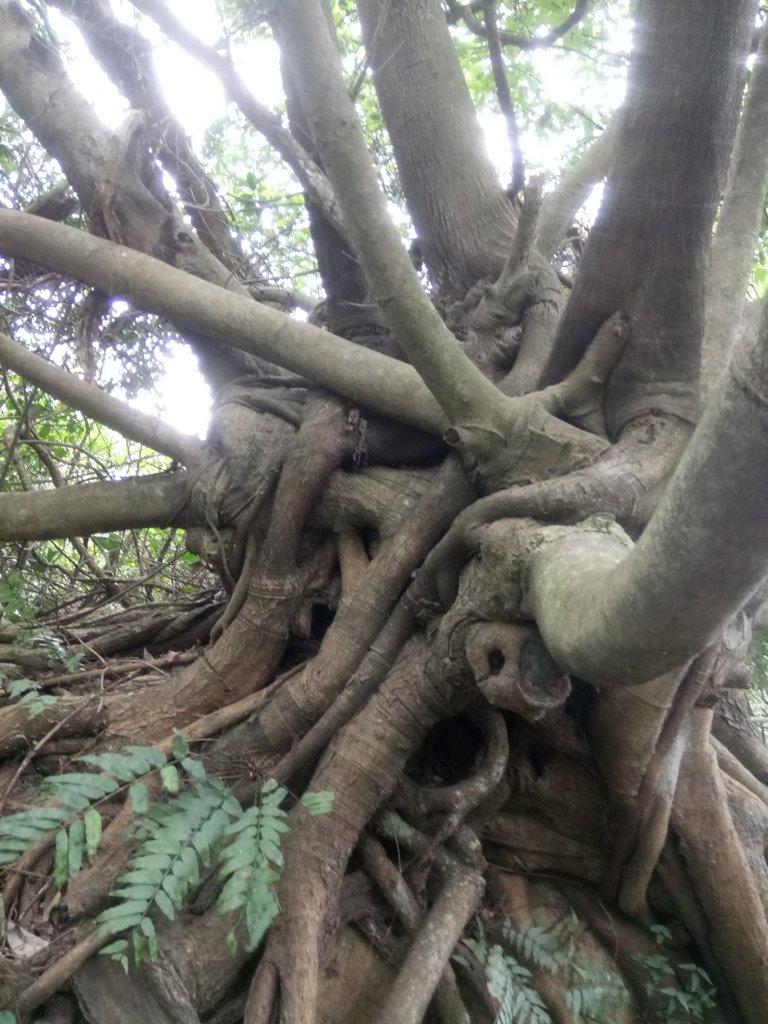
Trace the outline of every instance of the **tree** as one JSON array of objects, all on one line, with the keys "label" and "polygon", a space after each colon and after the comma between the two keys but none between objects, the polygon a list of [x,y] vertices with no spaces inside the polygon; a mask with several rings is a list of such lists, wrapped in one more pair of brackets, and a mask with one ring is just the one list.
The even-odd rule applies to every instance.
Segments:
[{"label": "tree", "polygon": [[[372,0],[222,5],[234,41],[271,31],[281,51],[286,120],[255,100],[228,49],[206,45],[160,0],[133,0],[148,35],[116,17],[107,0],[0,1],[0,84],[17,124],[1,155],[10,173],[0,225],[7,303],[0,353],[18,420],[8,433],[0,537],[8,545],[3,660],[24,669],[0,715],[0,748],[8,759],[0,849],[22,857],[4,884],[9,919],[35,922],[51,945],[11,966],[3,999],[21,1017],[54,998],[89,1020],[414,1021],[720,1020],[760,1024],[768,1011],[768,754],[750,730],[742,695],[750,624],[768,568],[768,527],[761,500],[768,482],[768,327],[745,301],[760,233],[768,170],[764,125],[765,39],[754,0],[640,0],[623,109],[551,189],[525,171],[519,138],[521,54],[601,23],[600,5]],[[310,233],[324,296],[316,305],[297,285],[308,255],[288,257],[285,237],[268,247],[294,281],[255,271],[266,236],[254,213],[272,186],[255,168],[240,175],[224,131],[203,162],[163,99],[147,38],[161,32],[219,77],[231,101],[300,183],[307,211],[292,209],[290,228]],[[183,336],[216,394],[211,431],[203,444],[95,386],[99,328],[137,381],[156,337]],[[121,132],[111,135],[70,81],[47,18],[54,7],[68,16],[132,108]],[[90,479],[80,456],[59,468],[85,417],[172,460],[140,462],[130,480]],[[486,154],[459,53],[482,104],[491,81],[511,142],[511,185],[504,190]],[[226,606],[206,593],[184,603],[182,570],[153,575],[175,542],[169,526],[221,577]],[[153,685],[87,687],[51,701],[45,690],[135,670],[124,658],[93,665],[116,651],[147,652],[140,667],[177,666]],[[75,586],[76,617],[39,566],[61,566],[69,556],[102,595]],[[605,176],[604,200],[583,248],[570,227],[591,188]],[[77,339],[78,375],[35,350]],[[89,426],[84,446],[114,458],[122,442]],[[116,575],[126,529],[134,532],[132,586]],[[52,773],[38,793],[17,795],[31,761]],[[400,201],[417,238],[408,252],[389,212]],[[215,163],[231,183],[229,207],[211,172]],[[123,973],[102,951],[145,962]],[[38,542],[70,538],[44,557]]]}]

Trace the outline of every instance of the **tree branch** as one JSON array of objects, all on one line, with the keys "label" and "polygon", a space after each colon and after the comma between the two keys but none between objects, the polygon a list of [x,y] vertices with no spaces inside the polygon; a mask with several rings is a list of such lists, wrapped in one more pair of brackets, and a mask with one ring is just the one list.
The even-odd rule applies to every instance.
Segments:
[{"label": "tree branch", "polygon": [[736,351],[724,386],[710,402],[648,527],[630,554],[628,541],[606,535],[605,526],[595,525],[591,537],[563,528],[533,554],[526,568],[524,610],[535,618],[552,656],[565,669],[598,685],[639,684],[683,665],[716,639],[725,622],[733,618],[768,574],[768,525],[763,498],[768,488],[768,304],[764,304],[759,338]]},{"label": "tree branch", "polygon": [[195,437],[176,430],[157,417],[146,414],[111,396],[29,351],[0,332],[0,359],[2,363],[50,394],[126,437],[139,442],[190,467],[198,466],[204,457],[205,445]]},{"label": "tree branch", "polygon": [[496,0],[483,0],[483,9],[488,47],[499,106],[504,117],[511,154],[512,170],[508,194],[513,199],[523,188],[525,181],[524,160],[520,144],[520,134],[505,67],[496,10]]},{"label": "tree branch", "polygon": [[[516,47],[523,50],[532,50],[548,47],[561,38],[585,16],[590,0],[577,0],[573,12],[560,24],[541,37],[531,37],[505,31],[499,31],[499,39],[502,45]],[[449,9],[448,20],[451,25],[462,19],[467,28],[476,35],[486,38],[490,37],[489,27],[476,17],[471,5],[458,3],[457,0],[447,0]]]},{"label": "tree branch", "polygon": [[279,117],[256,99],[229,59],[201,41],[161,0],[134,0],[134,6],[156,22],[166,35],[217,76],[224,87],[228,99],[235,103],[250,123],[278,153],[293,171],[310,198],[339,233],[345,238],[345,227],[340,209],[329,180],[289,130],[283,126]]},{"label": "tree branch", "polygon": [[619,115],[615,112],[600,135],[578,161],[566,172],[557,186],[544,196],[537,231],[536,248],[544,258],[550,258],[562,241],[577,212],[588,198],[594,186],[606,176],[613,158],[618,135]]},{"label": "tree branch", "polygon": [[383,117],[392,144],[405,197],[429,272],[444,298],[460,300],[480,278],[497,276],[512,244],[516,223],[515,208],[499,184],[498,176],[486,152],[483,136],[439,0],[416,0],[394,4],[386,0],[359,0],[358,8],[365,44]]},{"label": "tree branch", "polygon": [[0,542],[19,542],[67,537],[87,536],[96,533],[156,526],[191,526],[187,514],[190,480],[185,472],[176,472],[134,478],[120,481],[70,485],[59,489],[0,494]]},{"label": "tree branch", "polygon": [[309,123],[324,166],[338,196],[343,197],[342,208],[349,233],[374,293],[399,343],[452,423],[472,421],[483,411],[487,418],[501,415],[503,401],[497,389],[470,362],[424,292],[414,268],[391,219],[357,117],[343,80],[338,55],[321,7],[311,0],[283,0],[275,14],[280,45],[289,63]]},{"label": "tree branch", "polygon": [[[716,205],[720,195],[738,119],[745,66],[754,19],[754,0],[736,0],[725,7],[717,0],[648,0],[639,7],[626,98],[622,108],[616,159],[607,182],[601,210],[580,263],[579,274],[559,328],[546,380],[559,380],[577,363],[599,326],[613,312],[619,308],[629,316],[633,338],[615,369],[606,397],[606,417],[613,436],[630,420],[654,410],[695,421],[706,266]],[[688,59],[694,44],[697,59]]]},{"label": "tree branch", "polygon": [[[441,436],[449,424],[412,366],[363,348],[305,322],[294,320],[241,294],[231,292],[142,254],[77,230],[16,211],[0,210],[0,251],[47,265],[112,295],[123,295],[139,308],[165,316],[180,328],[266,358],[307,377],[366,407]],[[449,333],[450,342],[458,349],[458,344]]]},{"label": "tree branch", "polygon": [[768,186],[768,28],[763,27],[740,122],[714,242],[709,280],[704,336],[702,346],[701,390],[704,402],[719,382],[729,359],[743,309],[761,227],[765,198]]}]

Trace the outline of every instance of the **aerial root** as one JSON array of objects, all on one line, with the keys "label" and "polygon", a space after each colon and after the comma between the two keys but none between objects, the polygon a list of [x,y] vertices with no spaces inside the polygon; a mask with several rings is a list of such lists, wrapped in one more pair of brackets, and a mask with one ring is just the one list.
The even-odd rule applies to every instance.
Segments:
[{"label": "aerial root", "polygon": [[[401,873],[387,855],[383,845],[369,834],[364,834],[358,845],[366,870],[382,893],[387,902],[402,922],[409,935],[417,934],[425,916],[416,897]],[[469,1018],[460,996],[451,964],[446,963],[437,984],[435,991],[435,1006],[443,1024],[469,1024]]]},{"label": "aerial root", "polygon": [[[485,884],[481,874],[473,869],[456,867],[446,878],[443,888],[425,917],[409,948],[408,952],[377,1024],[420,1024],[445,971],[448,961],[473,915],[483,894]],[[460,1011],[461,1007],[453,1001],[446,1009]]]},{"label": "aerial root", "polygon": [[433,852],[450,838],[471,813],[491,800],[495,809],[501,798],[498,794],[504,780],[509,756],[509,743],[506,723],[502,715],[487,704],[479,702],[466,710],[467,716],[478,728],[485,742],[485,751],[481,765],[470,777],[452,786],[434,787],[419,786],[403,777],[393,800],[393,805],[411,820],[419,821],[439,812],[445,816],[430,843]]}]

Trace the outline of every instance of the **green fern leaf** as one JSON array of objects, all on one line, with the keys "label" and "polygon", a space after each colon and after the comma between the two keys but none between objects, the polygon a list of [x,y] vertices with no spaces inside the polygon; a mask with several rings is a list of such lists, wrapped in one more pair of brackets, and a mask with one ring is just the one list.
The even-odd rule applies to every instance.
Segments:
[{"label": "green fern leaf", "polygon": [[99,914],[96,919],[103,935],[111,935],[116,934],[139,925],[147,910],[147,900],[129,900],[106,909]]},{"label": "green fern leaf", "polygon": [[168,792],[174,794],[178,793],[180,788],[180,778],[178,770],[174,764],[169,764],[160,769],[160,776],[164,789]]},{"label": "green fern leaf", "polygon": [[129,946],[127,940],[123,939],[119,939],[101,949],[101,955],[106,955],[122,966],[126,973],[128,973],[129,965],[127,954]]},{"label": "green fern leaf", "polygon": [[147,813],[150,805],[147,787],[144,783],[137,781],[132,784],[129,789],[129,795],[134,816],[141,816]]},{"label": "green fern leaf", "polygon": [[85,812],[83,820],[84,824],[87,856],[90,861],[94,859],[99,847],[102,835],[102,822],[101,815],[94,808],[90,808]]},{"label": "green fern leaf", "polygon": [[256,949],[278,909],[273,886],[280,876],[275,869],[281,867],[283,861],[280,845],[281,834],[288,830],[285,814],[280,805],[288,793],[273,780],[263,786],[260,803],[244,812],[241,818],[226,830],[232,841],[222,850],[220,858],[220,877],[224,883],[217,905],[220,913],[239,911],[239,921],[244,921],[248,936],[246,945],[249,950]]},{"label": "green fern leaf", "polygon": [[44,781],[40,794],[43,799],[53,799],[75,810],[85,810],[93,803],[113,794],[120,786],[110,775],[98,775],[83,773],[70,773],[59,776],[51,776]]},{"label": "green fern leaf", "polygon": [[0,864],[15,860],[29,847],[66,821],[70,812],[60,807],[40,807],[0,817]]},{"label": "green fern leaf", "polygon": [[85,848],[85,827],[83,819],[77,818],[70,826],[68,836],[68,877],[71,877],[81,870]]},{"label": "green fern leaf", "polygon": [[334,794],[327,791],[319,791],[317,792],[307,792],[301,798],[301,803],[312,816],[316,815],[328,813],[332,810],[334,798]]},{"label": "green fern leaf", "polygon": [[122,783],[131,782],[141,776],[165,766],[167,760],[166,756],[154,748],[139,748],[133,747],[131,752],[108,753],[82,756],[79,760],[98,768],[103,772],[109,774]]},{"label": "green fern leaf", "polygon": [[151,961],[157,959],[157,939],[154,925],[150,917],[146,917],[141,920],[140,927],[147,941],[148,951]]},{"label": "green fern leaf", "polygon": [[189,755],[190,751],[188,746],[181,733],[178,732],[174,734],[172,742],[172,753],[174,758],[180,761]]},{"label": "green fern leaf", "polygon": [[218,846],[232,818],[221,808],[231,799],[228,789],[219,782],[204,782],[191,791],[183,793],[170,803],[150,805],[141,823],[141,842],[131,861],[128,872],[118,879],[118,888],[110,895],[119,902],[97,917],[97,921],[111,933],[138,927],[144,937],[138,940],[132,938],[134,954],[153,956],[156,949],[156,938],[149,914],[154,905],[172,921],[190,889],[199,883],[199,847],[209,853]]},{"label": "green fern leaf", "polygon": [[62,889],[69,877],[69,840],[67,832],[64,828],[56,832],[55,849],[54,872],[54,881],[57,889]]}]

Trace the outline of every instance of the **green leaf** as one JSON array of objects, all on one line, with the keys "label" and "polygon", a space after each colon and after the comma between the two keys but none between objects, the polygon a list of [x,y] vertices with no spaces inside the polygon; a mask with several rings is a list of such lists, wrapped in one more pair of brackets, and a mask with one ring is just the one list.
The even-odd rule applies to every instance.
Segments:
[{"label": "green leaf", "polygon": [[95,775],[84,773],[69,773],[61,776],[52,776],[46,779],[41,789],[41,797],[48,799],[54,799],[76,810],[85,810],[91,803],[101,800],[115,792],[119,788],[117,782],[108,775]]},{"label": "green leaf", "polygon": [[132,809],[134,816],[143,815],[147,813],[149,806],[149,799],[147,787],[143,782],[134,782],[129,789],[129,793]]},{"label": "green leaf", "polygon": [[116,906],[105,909],[97,916],[96,921],[100,927],[101,934],[106,935],[115,934],[138,925],[146,911],[146,902],[142,900],[130,900]]},{"label": "green leaf", "polygon": [[138,777],[158,768],[165,764],[165,756],[152,748],[139,748],[131,754],[121,753],[108,753],[84,756],[80,760],[93,765],[112,775],[121,782],[130,782]]},{"label": "green leaf", "polygon": [[181,767],[186,771],[189,776],[199,782],[207,779],[207,773],[205,767],[202,762],[195,758],[189,757],[185,757],[180,760]]},{"label": "green leaf", "polygon": [[127,955],[129,947],[127,940],[120,939],[104,947],[100,951],[100,955],[104,955],[119,963],[128,974],[129,966]]},{"label": "green leaf", "polygon": [[147,941],[148,949],[148,953],[151,960],[156,960],[158,952],[156,932],[152,920],[148,917],[144,917],[140,924],[141,929]]},{"label": "green leaf", "polygon": [[141,931],[134,929],[131,934],[133,949],[133,958],[134,962],[137,967],[141,965],[144,959],[146,944],[145,939]]},{"label": "green leaf", "polygon": [[174,735],[172,742],[172,754],[175,759],[179,761],[187,757],[190,753],[189,748],[181,733],[176,732]]},{"label": "green leaf", "polygon": [[69,829],[68,843],[69,847],[68,852],[68,872],[70,878],[81,870],[85,846],[85,825],[83,819],[79,818],[72,823]]},{"label": "green leaf", "polygon": [[57,889],[62,889],[69,877],[69,842],[68,835],[65,829],[61,829],[56,833],[55,848],[54,873],[54,881]]},{"label": "green leaf", "polygon": [[102,822],[101,815],[93,808],[89,808],[85,813],[83,818],[85,831],[86,849],[87,856],[90,861],[94,859],[98,850],[102,834]]},{"label": "green leaf", "polygon": [[159,908],[168,919],[174,920],[176,909],[173,902],[164,891],[161,889],[156,891],[154,901]]},{"label": "green leaf", "polygon": [[176,765],[166,765],[160,769],[160,775],[163,787],[170,793],[178,793],[180,788],[180,779],[178,770]]},{"label": "green leaf", "polygon": [[316,815],[329,813],[332,810],[334,798],[334,794],[326,791],[308,792],[301,797],[301,803],[311,815]]}]

